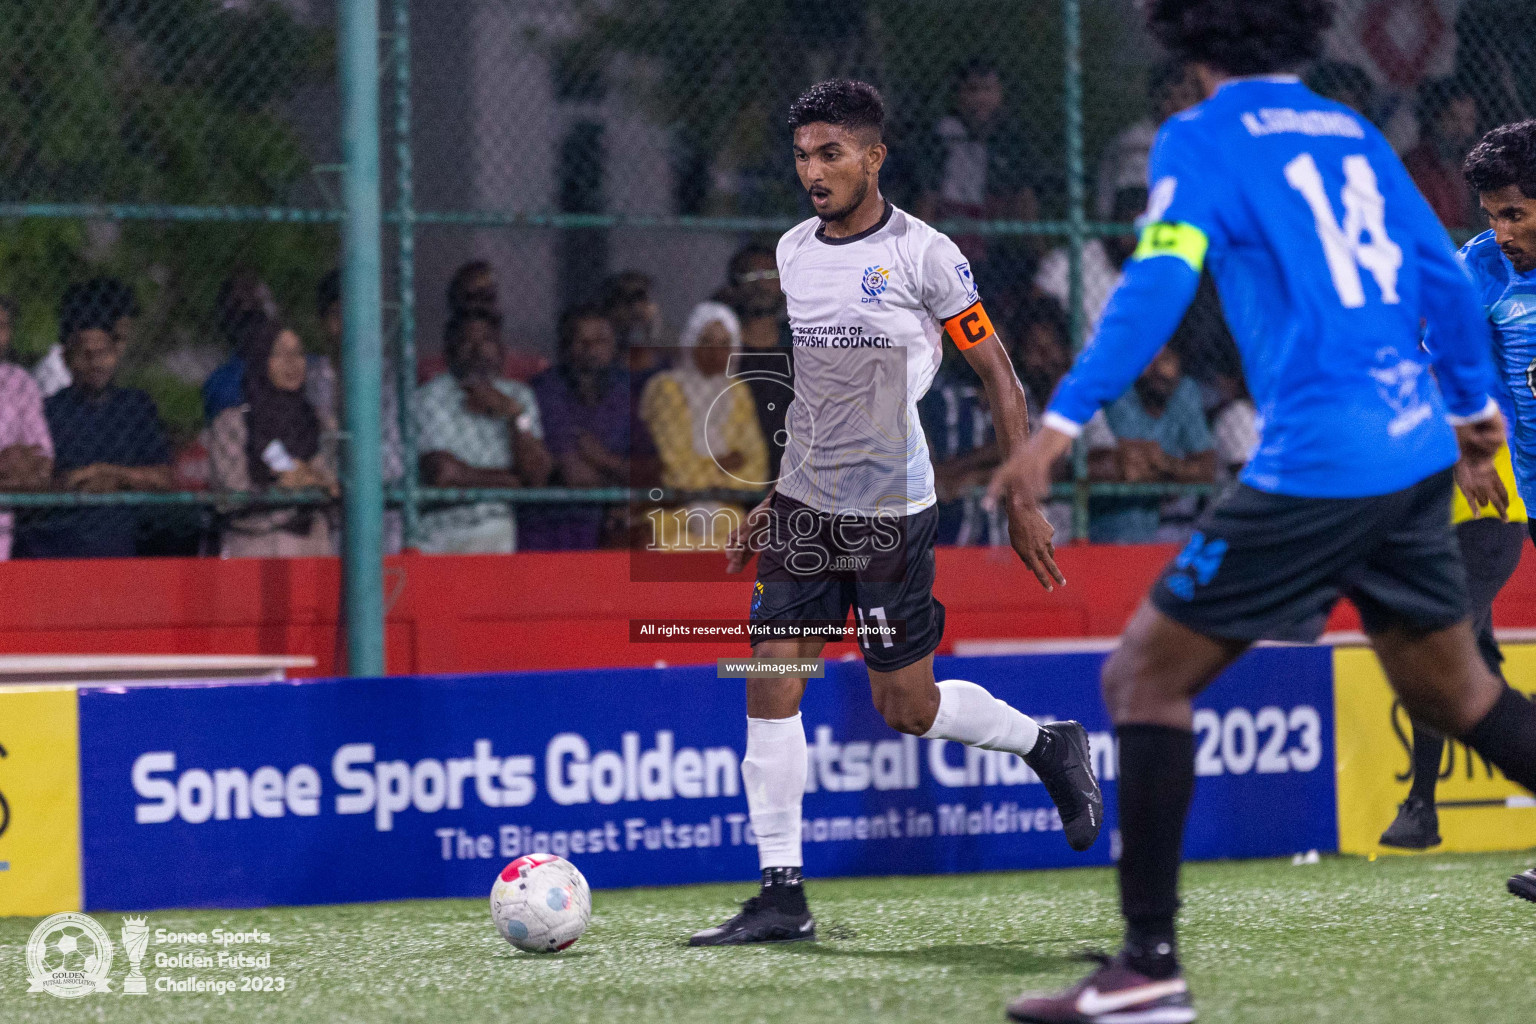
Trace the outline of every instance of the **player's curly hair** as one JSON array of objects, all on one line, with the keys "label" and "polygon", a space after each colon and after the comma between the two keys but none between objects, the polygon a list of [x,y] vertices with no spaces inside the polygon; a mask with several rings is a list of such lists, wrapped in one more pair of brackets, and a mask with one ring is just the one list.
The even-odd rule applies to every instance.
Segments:
[{"label": "player's curly hair", "polygon": [[791,106],[788,121],[789,127],[794,130],[806,125],[819,122],[856,130],[872,130],[878,140],[882,135],[885,115],[884,103],[877,89],[868,83],[854,80],[834,79],[816,84],[800,95]]},{"label": "player's curly hair", "polygon": [[1147,16],[1148,29],[1177,59],[1203,63],[1231,75],[1256,75],[1292,70],[1322,54],[1325,34],[1334,22],[1333,0],[1150,0]]},{"label": "player's curly hair", "polygon": [[1502,126],[1489,131],[1467,156],[1463,168],[1464,175],[1469,185],[1477,192],[1497,191],[1515,184],[1526,198],[1536,199],[1536,120],[1527,120]]}]

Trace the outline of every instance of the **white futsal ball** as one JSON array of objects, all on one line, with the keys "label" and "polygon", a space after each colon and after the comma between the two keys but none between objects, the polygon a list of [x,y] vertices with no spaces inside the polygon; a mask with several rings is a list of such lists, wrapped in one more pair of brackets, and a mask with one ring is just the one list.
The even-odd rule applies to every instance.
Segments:
[{"label": "white futsal ball", "polygon": [[537,953],[550,953],[566,949],[584,933],[591,916],[590,888],[581,872],[567,860],[551,854],[531,854],[512,861],[499,874],[491,892],[490,903],[494,924],[503,938],[521,950]]}]

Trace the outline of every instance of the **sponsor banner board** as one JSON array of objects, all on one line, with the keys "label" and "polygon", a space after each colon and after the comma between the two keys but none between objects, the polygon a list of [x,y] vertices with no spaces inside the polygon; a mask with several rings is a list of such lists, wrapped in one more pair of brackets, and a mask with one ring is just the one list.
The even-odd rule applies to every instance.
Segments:
[{"label": "sponsor banner board", "polygon": [[[86,908],[134,910],[189,906],[246,906],[446,896],[483,897],[502,863],[528,852],[554,852],[575,861],[596,888],[754,879],[758,862],[740,778],[746,731],[741,681],[719,679],[711,667],[123,688],[82,688],[79,694],[80,782]],[[1106,793],[1105,835],[1086,855],[1069,850],[1045,789],[1017,757],[897,734],[874,711],[861,661],[833,661],[809,687],[802,709],[810,749],[803,818],[806,867],[809,876],[900,874],[1103,865],[1117,852],[1114,743],[1097,685],[1102,653],[936,659],[938,678],[969,678],[1037,719],[1079,718],[1089,730]],[[1331,651],[1325,648],[1257,649],[1214,685],[1196,705],[1198,784],[1186,850],[1196,858],[1258,857],[1337,848]]]},{"label": "sponsor banner board", "polygon": [[[1373,653],[1365,648],[1341,648],[1334,651],[1336,715],[1339,733],[1337,779],[1340,849],[1348,854],[1401,853],[1377,842],[1409,791],[1412,760],[1412,723],[1389,686]],[[1536,846],[1536,800],[1459,741],[1449,741],[1443,753],[1436,799],[1442,845],[1436,848],[1439,852],[1477,852],[1519,850]],[[1528,696],[1536,692],[1536,644],[1506,644],[1503,671],[1510,684]]]}]

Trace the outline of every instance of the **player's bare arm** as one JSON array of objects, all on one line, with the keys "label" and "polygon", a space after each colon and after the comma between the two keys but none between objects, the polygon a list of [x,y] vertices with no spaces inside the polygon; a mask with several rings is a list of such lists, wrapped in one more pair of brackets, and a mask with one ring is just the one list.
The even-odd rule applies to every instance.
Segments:
[{"label": "player's bare arm", "polygon": [[[1463,458],[1455,465],[1455,481],[1475,511],[1490,505],[1502,520],[1508,521],[1509,496],[1491,456],[1470,458],[1466,455],[1467,443],[1462,440],[1462,429],[1458,429],[1458,440],[1462,442]],[[1479,437],[1473,444],[1482,443]]]},{"label": "player's bare arm", "polygon": [[[944,327],[983,382],[1002,455],[1005,459],[1024,448],[1030,436],[1026,398],[1011,363],[981,305],[978,301],[974,306],[948,321]],[[1008,494],[1004,506],[1008,517],[1010,542],[1017,554],[1048,592],[1067,582],[1054,560],[1053,528],[1038,508],[1036,492],[1016,489]]]},{"label": "player's bare arm", "polygon": [[1491,408],[1488,415],[1479,417],[1469,422],[1461,422],[1456,425],[1456,436],[1463,460],[1475,464],[1490,463],[1505,442],[1506,425],[1502,415],[1496,408]]},{"label": "player's bare arm", "polygon": [[1002,501],[1011,501],[1014,494],[1041,497],[1050,491],[1050,467],[1071,449],[1073,439],[1067,434],[1048,426],[1043,426],[1028,437],[1022,446],[1011,453],[994,474],[988,489],[987,501],[990,506]]}]

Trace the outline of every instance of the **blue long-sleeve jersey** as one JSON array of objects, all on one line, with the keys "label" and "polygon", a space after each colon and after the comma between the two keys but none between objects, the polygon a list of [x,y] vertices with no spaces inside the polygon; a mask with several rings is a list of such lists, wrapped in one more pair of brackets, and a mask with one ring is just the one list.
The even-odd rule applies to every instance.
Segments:
[{"label": "blue long-sleeve jersey", "polygon": [[[1494,363],[1499,377],[1499,401],[1506,417],[1517,487],[1529,507],[1536,503],[1536,271],[1520,274],[1500,249],[1491,230],[1469,241],[1459,253],[1471,275],[1483,310],[1492,327]],[[1432,345],[1439,340],[1432,336]]]},{"label": "blue long-sleeve jersey", "polygon": [[[1169,120],[1159,134],[1151,156],[1149,205],[1140,243],[1092,339],[1059,389],[1044,422],[1073,435],[1099,407],[1121,395],[1167,341],[1194,297],[1202,265],[1210,265],[1259,415],[1260,445],[1240,479],[1260,491],[1307,497],[1360,497],[1397,491],[1455,463],[1458,448],[1447,420],[1487,414],[1493,381],[1488,321],[1454,246],[1385,139],[1354,111],[1316,95],[1290,75],[1229,81],[1205,102]],[[1432,356],[1418,344],[1426,320],[1436,335]]]}]

